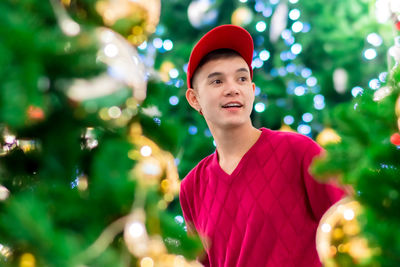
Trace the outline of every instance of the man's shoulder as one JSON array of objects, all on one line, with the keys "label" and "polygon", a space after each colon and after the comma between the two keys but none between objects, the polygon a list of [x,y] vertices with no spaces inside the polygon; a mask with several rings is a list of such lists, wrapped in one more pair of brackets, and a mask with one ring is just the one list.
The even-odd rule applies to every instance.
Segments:
[{"label": "man's shoulder", "polygon": [[269,132],[265,139],[265,143],[272,147],[275,152],[279,151],[282,152],[282,150],[289,151],[298,155],[310,154],[314,155],[320,153],[322,148],[317,144],[314,140],[307,136],[299,133],[293,132],[284,131],[276,130],[268,130]]},{"label": "man's shoulder", "polygon": [[311,146],[319,146],[314,140],[307,136],[296,132],[283,131],[277,130],[270,130],[270,135],[269,133],[270,138],[268,138],[270,142],[275,142],[279,143],[283,141],[286,141],[292,144],[297,147],[300,145]]}]

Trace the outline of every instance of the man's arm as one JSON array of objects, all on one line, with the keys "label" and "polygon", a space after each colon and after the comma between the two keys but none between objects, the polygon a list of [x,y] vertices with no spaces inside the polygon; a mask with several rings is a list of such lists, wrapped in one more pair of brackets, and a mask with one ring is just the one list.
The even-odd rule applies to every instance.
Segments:
[{"label": "man's arm", "polygon": [[310,166],[314,158],[322,154],[323,152],[322,148],[315,142],[310,140],[310,143],[308,147],[305,152],[302,163],[302,173],[308,199],[315,219],[319,221],[325,212],[334,204],[342,198],[345,194],[344,190],[339,187],[334,181],[323,183],[315,180],[315,179],[310,173]]}]

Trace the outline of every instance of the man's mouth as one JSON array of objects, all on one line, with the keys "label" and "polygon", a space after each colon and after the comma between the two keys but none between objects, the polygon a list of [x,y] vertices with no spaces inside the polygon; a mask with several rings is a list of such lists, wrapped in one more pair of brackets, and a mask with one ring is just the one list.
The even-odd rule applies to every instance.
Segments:
[{"label": "man's mouth", "polygon": [[235,102],[230,102],[232,103],[228,103],[222,106],[222,108],[239,108],[243,106],[242,104]]}]

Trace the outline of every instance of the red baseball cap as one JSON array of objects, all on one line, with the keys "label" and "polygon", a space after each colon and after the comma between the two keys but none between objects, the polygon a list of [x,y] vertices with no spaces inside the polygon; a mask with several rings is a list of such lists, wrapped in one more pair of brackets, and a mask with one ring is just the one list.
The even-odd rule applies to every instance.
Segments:
[{"label": "red baseball cap", "polygon": [[239,53],[246,62],[249,68],[251,78],[253,77],[253,73],[251,65],[252,63],[254,46],[252,36],[244,28],[234,25],[222,25],[212,29],[201,38],[192,50],[189,60],[187,72],[187,82],[188,88],[192,88],[191,79],[199,64],[202,58],[212,51],[219,49],[231,49]]}]

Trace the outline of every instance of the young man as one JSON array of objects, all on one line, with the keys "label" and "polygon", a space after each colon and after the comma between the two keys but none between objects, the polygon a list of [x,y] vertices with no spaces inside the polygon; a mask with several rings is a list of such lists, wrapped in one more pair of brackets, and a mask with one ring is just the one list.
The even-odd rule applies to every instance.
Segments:
[{"label": "young man", "polygon": [[215,28],[206,34],[193,49],[188,63],[186,97],[190,105],[203,116],[214,138],[217,148],[215,152],[202,160],[183,180],[181,185],[180,200],[189,234],[197,232],[200,236],[206,253],[202,263],[206,266],[244,266],[266,266],[270,267],[301,266],[321,266],[316,250],[315,237],[319,220],[327,209],[342,197],[343,193],[340,189],[315,181],[308,171],[312,159],[321,152],[321,148],[312,140],[300,134],[275,131],[264,128],[257,129],[252,125],[250,117],[255,96],[255,85],[252,81],[253,40],[248,32],[241,27],[230,25],[224,25]]}]

